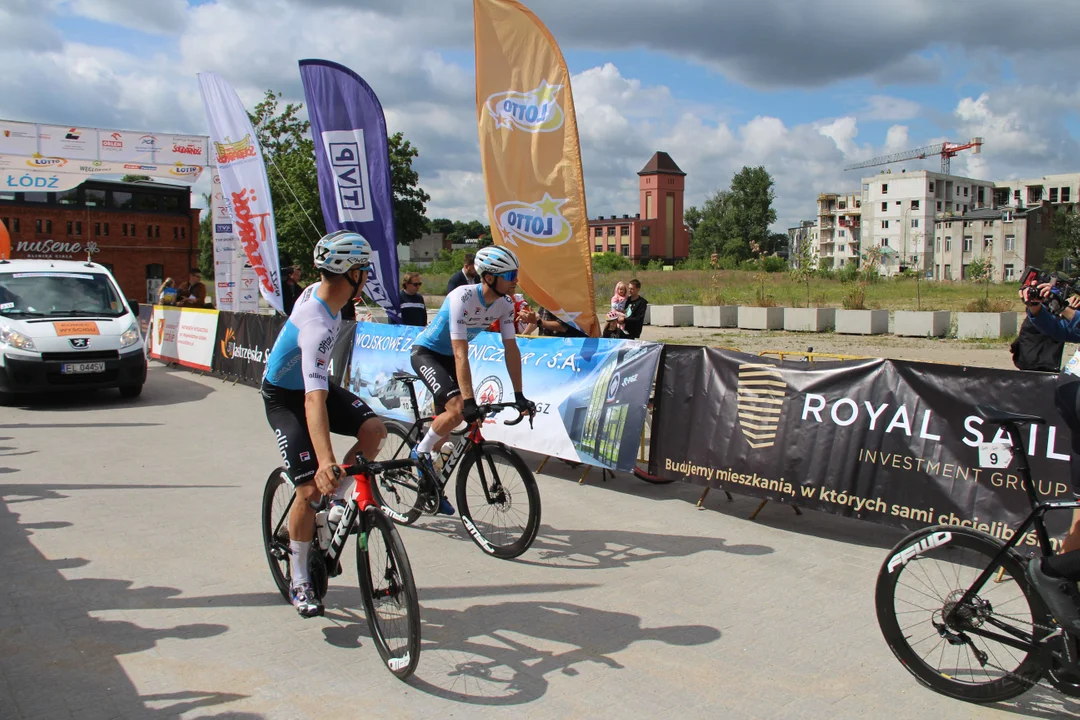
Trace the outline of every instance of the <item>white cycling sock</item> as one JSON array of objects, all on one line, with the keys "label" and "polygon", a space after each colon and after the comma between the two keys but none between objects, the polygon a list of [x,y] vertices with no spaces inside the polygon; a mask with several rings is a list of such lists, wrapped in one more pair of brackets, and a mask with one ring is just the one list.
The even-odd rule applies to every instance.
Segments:
[{"label": "white cycling sock", "polygon": [[290,542],[291,582],[293,587],[310,582],[309,569],[309,553],[312,542],[303,542],[292,540]]},{"label": "white cycling sock", "polygon": [[431,453],[433,450],[435,445],[442,437],[434,431],[433,427],[429,427],[428,431],[417,447],[417,451],[421,453]]}]

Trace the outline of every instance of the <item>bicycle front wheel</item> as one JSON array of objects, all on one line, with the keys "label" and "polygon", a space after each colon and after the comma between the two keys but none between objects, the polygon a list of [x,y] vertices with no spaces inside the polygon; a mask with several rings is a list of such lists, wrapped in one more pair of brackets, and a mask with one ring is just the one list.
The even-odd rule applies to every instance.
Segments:
[{"label": "bicycle front wheel", "polygon": [[421,636],[421,625],[418,598],[410,563],[403,544],[393,522],[379,508],[369,507],[364,514],[357,537],[357,570],[364,604],[372,637],[380,655],[390,671],[401,680],[413,674],[419,659]]},{"label": "bicycle front wheel", "polygon": [[269,475],[264,490],[261,519],[264,548],[274,582],[286,601],[290,601],[290,540],[288,526],[288,513],[294,493],[294,489],[286,469],[280,466]]},{"label": "bicycle front wheel", "polygon": [[889,552],[878,574],[875,602],[879,626],[888,645],[896,657],[922,684],[946,696],[975,703],[999,702],[1020,695],[1037,683],[1043,673],[1037,652],[1016,648],[970,632],[976,628],[1030,643],[1048,633],[1035,627],[1049,625],[1045,606],[1026,580],[1022,563],[1015,553],[1008,554],[967,604],[959,608],[956,623],[946,627],[945,618],[1005,544],[990,535],[968,528],[938,525],[909,534]]},{"label": "bicycle front wheel", "polygon": [[470,536],[479,547],[489,554],[502,559],[511,559],[519,556],[529,549],[538,532],[541,514],[540,494],[532,472],[517,453],[503,444],[486,442],[477,446],[463,458],[459,469],[456,493],[461,519]]},{"label": "bicycle front wheel", "polygon": [[[415,522],[422,513],[423,503],[423,494],[421,490],[421,479],[417,468],[383,472],[370,484],[375,502],[386,510],[392,519],[403,525],[409,525]],[[385,425],[387,430],[387,437],[375,458],[377,462],[406,459],[411,455],[412,441],[407,430],[396,422],[386,421]]]}]

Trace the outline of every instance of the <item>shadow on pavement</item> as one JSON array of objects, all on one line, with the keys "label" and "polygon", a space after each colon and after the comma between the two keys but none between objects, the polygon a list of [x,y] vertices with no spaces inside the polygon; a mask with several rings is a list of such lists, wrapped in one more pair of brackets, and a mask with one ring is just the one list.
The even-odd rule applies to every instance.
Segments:
[{"label": "shadow on pavement", "polygon": [[1055,690],[1041,687],[1037,687],[1017,698],[1008,702],[989,704],[988,707],[1033,718],[1044,718],[1048,720],[1054,720],[1064,717],[1076,717],[1080,712],[1080,702],[1071,698],[1064,697]]},{"label": "shadow on pavement", "polygon": [[33,412],[82,412],[90,410],[107,410],[115,408],[168,406],[201,400],[214,392],[213,388],[192,379],[192,372],[186,369],[178,369],[151,364],[142,393],[138,398],[124,399],[115,388],[92,391],[66,390],[62,392],[12,396],[10,406]]},{"label": "shadow on pavement", "polygon": [[[533,545],[522,555],[510,562],[564,569],[602,569],[623,568],[658,558],[687,557],[698,553],[715,551],[741,555],[765,555],[773,553],[774,549],[765,545],[747,544],[728,545],[723,538],[648,533],[623,530],[561,530],[542,524]],[[410,528],[431,532],[472,544],[459,519],[425,516]]]},{"label": "shadow on pavement", "polygon": [[[173,588],[130,589],[131,582],[120,580],[66,580],[60,570],[84,566],[90,561],[77,557],[54,561],[45,558],[30,540],[32,529],[66,526],[64,522],[44,522],[22,526],[7,496],[23,502],[63,496],[53,490],[31,486],[0,486],[0,544],[3,548],[6,590],[0,597],[0,633],[5,651],[0,655],[0,717],[111,717],[170,718],[201,709],[206,711],[247,697],[234,693],[194,689],[175,693],[140,696],[117,657],[147,651],[164,639],[198,639],[221,635],[229,628],[218,624],[192,624],[166,628],[143,628],[131,622],[93,617],[95,612],[141,606],[148,590],[161,595],[180,594]],[[226,713],[199,717],[259,718],[254,714]],[[74,486],[84,490],[94,486]]]}]

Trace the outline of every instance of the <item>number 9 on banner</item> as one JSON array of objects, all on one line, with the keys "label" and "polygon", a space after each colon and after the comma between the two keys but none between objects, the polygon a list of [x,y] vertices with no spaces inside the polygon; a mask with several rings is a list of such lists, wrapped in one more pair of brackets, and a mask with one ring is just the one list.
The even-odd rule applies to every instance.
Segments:
[{"label": "number 9 on banner", "polygon": [[979,464],[982,468],[1005,469],[1009,467],[1013,458],[1013,453],[1010,445],[1003,443],[979,443]]}]

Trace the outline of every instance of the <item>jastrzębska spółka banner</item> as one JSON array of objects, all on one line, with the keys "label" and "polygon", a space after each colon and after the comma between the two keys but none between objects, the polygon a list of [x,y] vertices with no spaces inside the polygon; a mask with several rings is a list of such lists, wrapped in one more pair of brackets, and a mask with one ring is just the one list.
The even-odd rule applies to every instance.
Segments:
[{"label": "jastrz\u0119bska sp\u00f3\u0142ka banner", "polygon": [[518,283],[544,308],[593,337],[599,336],[593,288],[585,192],[578,135],[568,69],[555,40],[539,19],[520,3],[509,0],[474,0],[478,128],[488,209],[494,241],[515,251],[522,264]]}]

